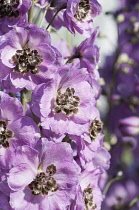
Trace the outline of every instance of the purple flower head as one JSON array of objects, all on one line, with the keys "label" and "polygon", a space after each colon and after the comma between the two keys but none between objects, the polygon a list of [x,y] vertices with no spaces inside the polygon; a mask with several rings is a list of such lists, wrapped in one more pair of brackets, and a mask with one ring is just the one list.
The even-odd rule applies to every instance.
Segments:
[{"label": "purple flower head", "polygon": [[32,105],[32,109],[35,114],[41,118],[41,124],[44,129],[47,129],[57,134],[63,135],[67,133],[71,134],[80,135],[85,131],[81,128],[83,124],[87,123],[90,119],[92,110],[96,103],[95,96],[96,93],[93,88],[89,82],[89,75],[86,69],[78,69],[72,65],[69,64],[61,68],[53,81],[41,85],[36,88],[33,95]]},{"label": "purple flower head", "polygon": [[0,75],[1,79],[5,79],[10,80],[13,85],[17,88],[21,89],[26,88],[29,90],[33,90],[36,85],[44,82],[49,78],[53,77],[53,72],[55,71],[56,67],[59,63],[58,59],[61,57],[59,52],[51,45],[50,41],[50,37],[48,33],[45,29],[38,28],[36,25],[31,24],[24,28],[17,27],[10,31],[6,36],[6,41],[2,43],[0,47],[1,48],[1,68]]},{"label": "purple flower head", "polygon": [[59,143],[45,142],[45,146],[43,146],[43,150],[40,154],[36,151],[26,146],[21,147],[17,152],[17,154],[14,166],[9,173],[8,184],[12,191],[10,195],[10,203],[13,208],[21,210],[26,209],[43,209],[41,210],[50,209],[50,210],[57,209],[62,210],[66,208],[71,202],[71,201],[75,196],[76,185],[78,184],[78,180],[79,170],[74,161],[73,162],[72,152],[71,148],[65,143]]},{"label": "purple flower head", "polygon": [[92,19],[96,16],[100,14],[101,10],[101,5],[96,1],[98,0],[68,0],[67,4],[67,8],[65,11],[64,15],[65,25],[68,29],[70,31],[74,34],[75,34],[75,30],[76,30],[81,34],[88,37],[91,35],[92,23]]},{"label": "purple flower head", "polygon": [[26,20],[26,16],[25,15],[29,9],[31,5],[31,0],[8,0],[10,1],[5,0],[1,0],[0,3],[0,33],[2,33],[2,34],[9,31],[10,30],[10,26],[17,25],[23,25]]},{"label": "purple flower head", "polygon": [[27,144],[31,146],[35,146],[40,136],[39,131],[39,129],[31,118],[23,116],[23,109],[21,104],[18,100],[18,99],[13,98],[2,92],[0,92],[0,156],[1,154],[0,162],[0,166],[6,168],[10,168],[12,164],[15,154],[16,147],[20,145],[24,145]]}]

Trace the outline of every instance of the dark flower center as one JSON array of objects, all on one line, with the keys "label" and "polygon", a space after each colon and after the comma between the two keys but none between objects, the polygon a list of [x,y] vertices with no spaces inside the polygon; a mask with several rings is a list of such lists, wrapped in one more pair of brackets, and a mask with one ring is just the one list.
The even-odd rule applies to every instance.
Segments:
[{"label": "dark flower center", "polygon": [[8,140],[14,136],[14,133],[10,130],[7,129],[8,122],[6,121],[0,120],[0,146],[1,144],[4,148],[8,148],[9,147],[9,143]]},{"label": "dark flower center", "polygon": [[0,18],[2,18],[6,16],[8,17],[12,17],[16,18],[19,17],[19,10],[18,12],[17,8],[19,4],[19,0],[0,0]]},{"label": "dark flower center", "polygon": [[90,7],[89,0],[81,0],[79,3],[78,8],[74,16],[78,21],[84,20],[87,16],[90,10]]},{"label": "dark flower center", "polygon": [[55,103],[55,108],[53,110],[54,113],[59,113],[61,112],[67,115],[67,116],[71,116],[72,114],[76,114],[78,111],[78,107],[80,103],[80,98],[78,96],[74,96],[75,91],[74,88],[70,88],[68,87],[65,92],[66,93],[61,93],[61,91],[59,88],[57,92],[57,97]]},{"label": "dark flower center", "polygon": [[85,205],[85,210],[91,209],[94,210],[98,207],[97,206],[94,202],[93,199],[93,195],[92,191],[93,193],[93,188],[89,187],[91,186],[89,184],[88,187],[84,189],[83,194]]},{"label": "dark flower center", "polygon": [[96,120],[96,119],[92,121],[90,127],[89,131],[90,133],[90,137],[93,141],[101,131],[103,126],[103,124],[100,120]]},{"label": "dark flower center", "polygon": [[35,178],[28,186],[32,191],[33,196],[34,195],[38,195],[40,194],[44,195],[48,195],[48,192],[54,192],[58,190],[59,188],[56,181],[52,176],[56,173],[56,166],[55,166],[52,164],[46,168],[46,173],[42,172],[39,173]]},{"label": "dark flower center", "polygon": [[26,47],[22,50],[17,50],[15,55],[13,57],[13,61],[18,64],[14,67],[14,71],[24,74],[29,73],[27,72],[31,72],[33,74],[37,74],[39,71],[38,66],[42,61],[42,56],[38,54],[37,50],[30,50],[30,48]]}]

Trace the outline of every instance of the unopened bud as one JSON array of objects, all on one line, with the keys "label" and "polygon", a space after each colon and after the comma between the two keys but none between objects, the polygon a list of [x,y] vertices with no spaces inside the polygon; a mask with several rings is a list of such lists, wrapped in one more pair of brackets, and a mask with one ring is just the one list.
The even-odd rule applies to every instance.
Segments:
[{"label": "unopened bud", "polygon": [[125,118],[121,120],[120,121],[119,128],[121,132],[124,136],[135,136],[139,134],[139,117],[133,116]]}]

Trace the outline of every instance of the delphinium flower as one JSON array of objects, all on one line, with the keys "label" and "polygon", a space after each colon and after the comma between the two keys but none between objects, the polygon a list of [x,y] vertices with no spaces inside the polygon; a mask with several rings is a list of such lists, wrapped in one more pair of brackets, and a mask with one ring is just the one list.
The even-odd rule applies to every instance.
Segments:
[{"label": "delphinium flower", "polygon": [[19,0],[1,0],[0,3],[0,35],[5,33],[9,31],[13,25],[24,25],[27,20],[27,11],[30,9],[31,5],[31,0],[23,0],[25,1]]},{"label": "delphinium flower", "polygon": [[68,0],[67,5],[67,7],[64,13],[64,17],[65,25],[67,26],[68,30],[75,34],[75,30],[76,30],[81,34],[86,35],[84,36],[90,37],[92,29],[92,19],[96,16],[100,14],[101,10],[101,5],[96,1],[98,0],[78,0],[74,1],[72,0]]},{"label": "delphinium flower", "polygon": [[21,147],[17,152],[15,161],[14,162],[14,167],[9,171],[8,185],[12,191],[10,194],[10,202],[11,206],[15,209],[43,209],[41,210],[50,209],[50,210],[57,209],[65,209],[71,202],[75,198],[76,186],[78,183],[78,178],[80,171],[73,159],[71,147],[65,143],[56,143],[48,142],[46,139],[42,149],[38,154],[38,152],[26,146]]},{"label": "delphinium flower", "polygon": [[100,210],[101,208],[101,203],[103,199],[103,196],[100,190],[98,185],[98,181],[100,176],[100,172],[99,169],[95,168],[93,165],[89,164],[88,164],[86,168],[82,174],[81,173],[80,179],[80,183],[79,185],[77,194],[76,199],[72,204],[70,208],[71,209],[77,210],[80,209],[90,210],[95,209]]},{"label": "delphinium flower", "polygon": [[0,157],[1,155],[0,162],[0,167],[3,168],[10,168],[12,165],[16,150],[16,146],[23,145],[27,144],[33,147],[34,147],[38,140],[40,136],[39,129],[32,119],[26,116],[23,116],[23,109],[21,103],[16,99],[9,96],[3,92],[0,92]]},{"label": "delphinium flower", "polygon": [[29,90],[33,90],[36,85],[44,82],[48,79],[53,77],[53,73],[55,72],[57,67],[60,63],[59,59],[61,56],[59,52],[51,45],[49,33],[45,30],[38,27],[32,24],[31,24],[24,28],[22,27],[16,27],[6,34],[6,41],[1,43],[1,61],[0,59],[1,64],[0,75],[1,79],[5,79],[10,82],[16,88],[21,89],[25,88]]},{"label": "delphinium flower", "polygon": [[[41,118],[41,123],[42,127],[53,132],[57,134],[62,134],[66,133],[73,134],[82,134],[84,130],[84,124],[89,122],[92,110],[96,103],[95,97],[96,93],[93,88],[89,82],[89,75],[86,69],[78,69],[71,64],[68,64],[60,69],[55,78],[51,81],[45,84],[41,85],[35,89],[35,93],[33,97],[36,97],[32,101],[32,108],[33,112]],[[38,100],[37,98],[35,95],[38,95]],[[48,119],[49,116],[49,121]]]},{"label": "delphinium flower", "polygon": [[50,17],[53,17],[55,12],[60,11],[56,18],[55,19],[52,24],[54,27],[59,28],[62,26],[63,26],[67,27],[70,32],[74,34],[75,34],[75,31],[77,31],[81,34],[89,38],[92,32],[92,19],[93,19],[98,15],[99,15],[102,9],[100,4],[96,1],[98,0],[75,0],[77,1],[69,0],[63,0],[61,1],[53,1],[51,6],[54,7],[54,12],[49,12],[48,13],[46,16],[47,21],[49,22],[53,19]]}]

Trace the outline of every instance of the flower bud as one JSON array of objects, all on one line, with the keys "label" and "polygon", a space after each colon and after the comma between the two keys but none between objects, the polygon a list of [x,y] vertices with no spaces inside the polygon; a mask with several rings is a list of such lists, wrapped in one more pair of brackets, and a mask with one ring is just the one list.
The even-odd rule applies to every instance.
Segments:
[{"label": "flower bud", "polygon": [[126,136],[124,135],[129,136],[135,136],[139,134],[139,117],[133,116],[125,118],[121,120],[120,121],[119,128],[122,134],[122,135]]}]

